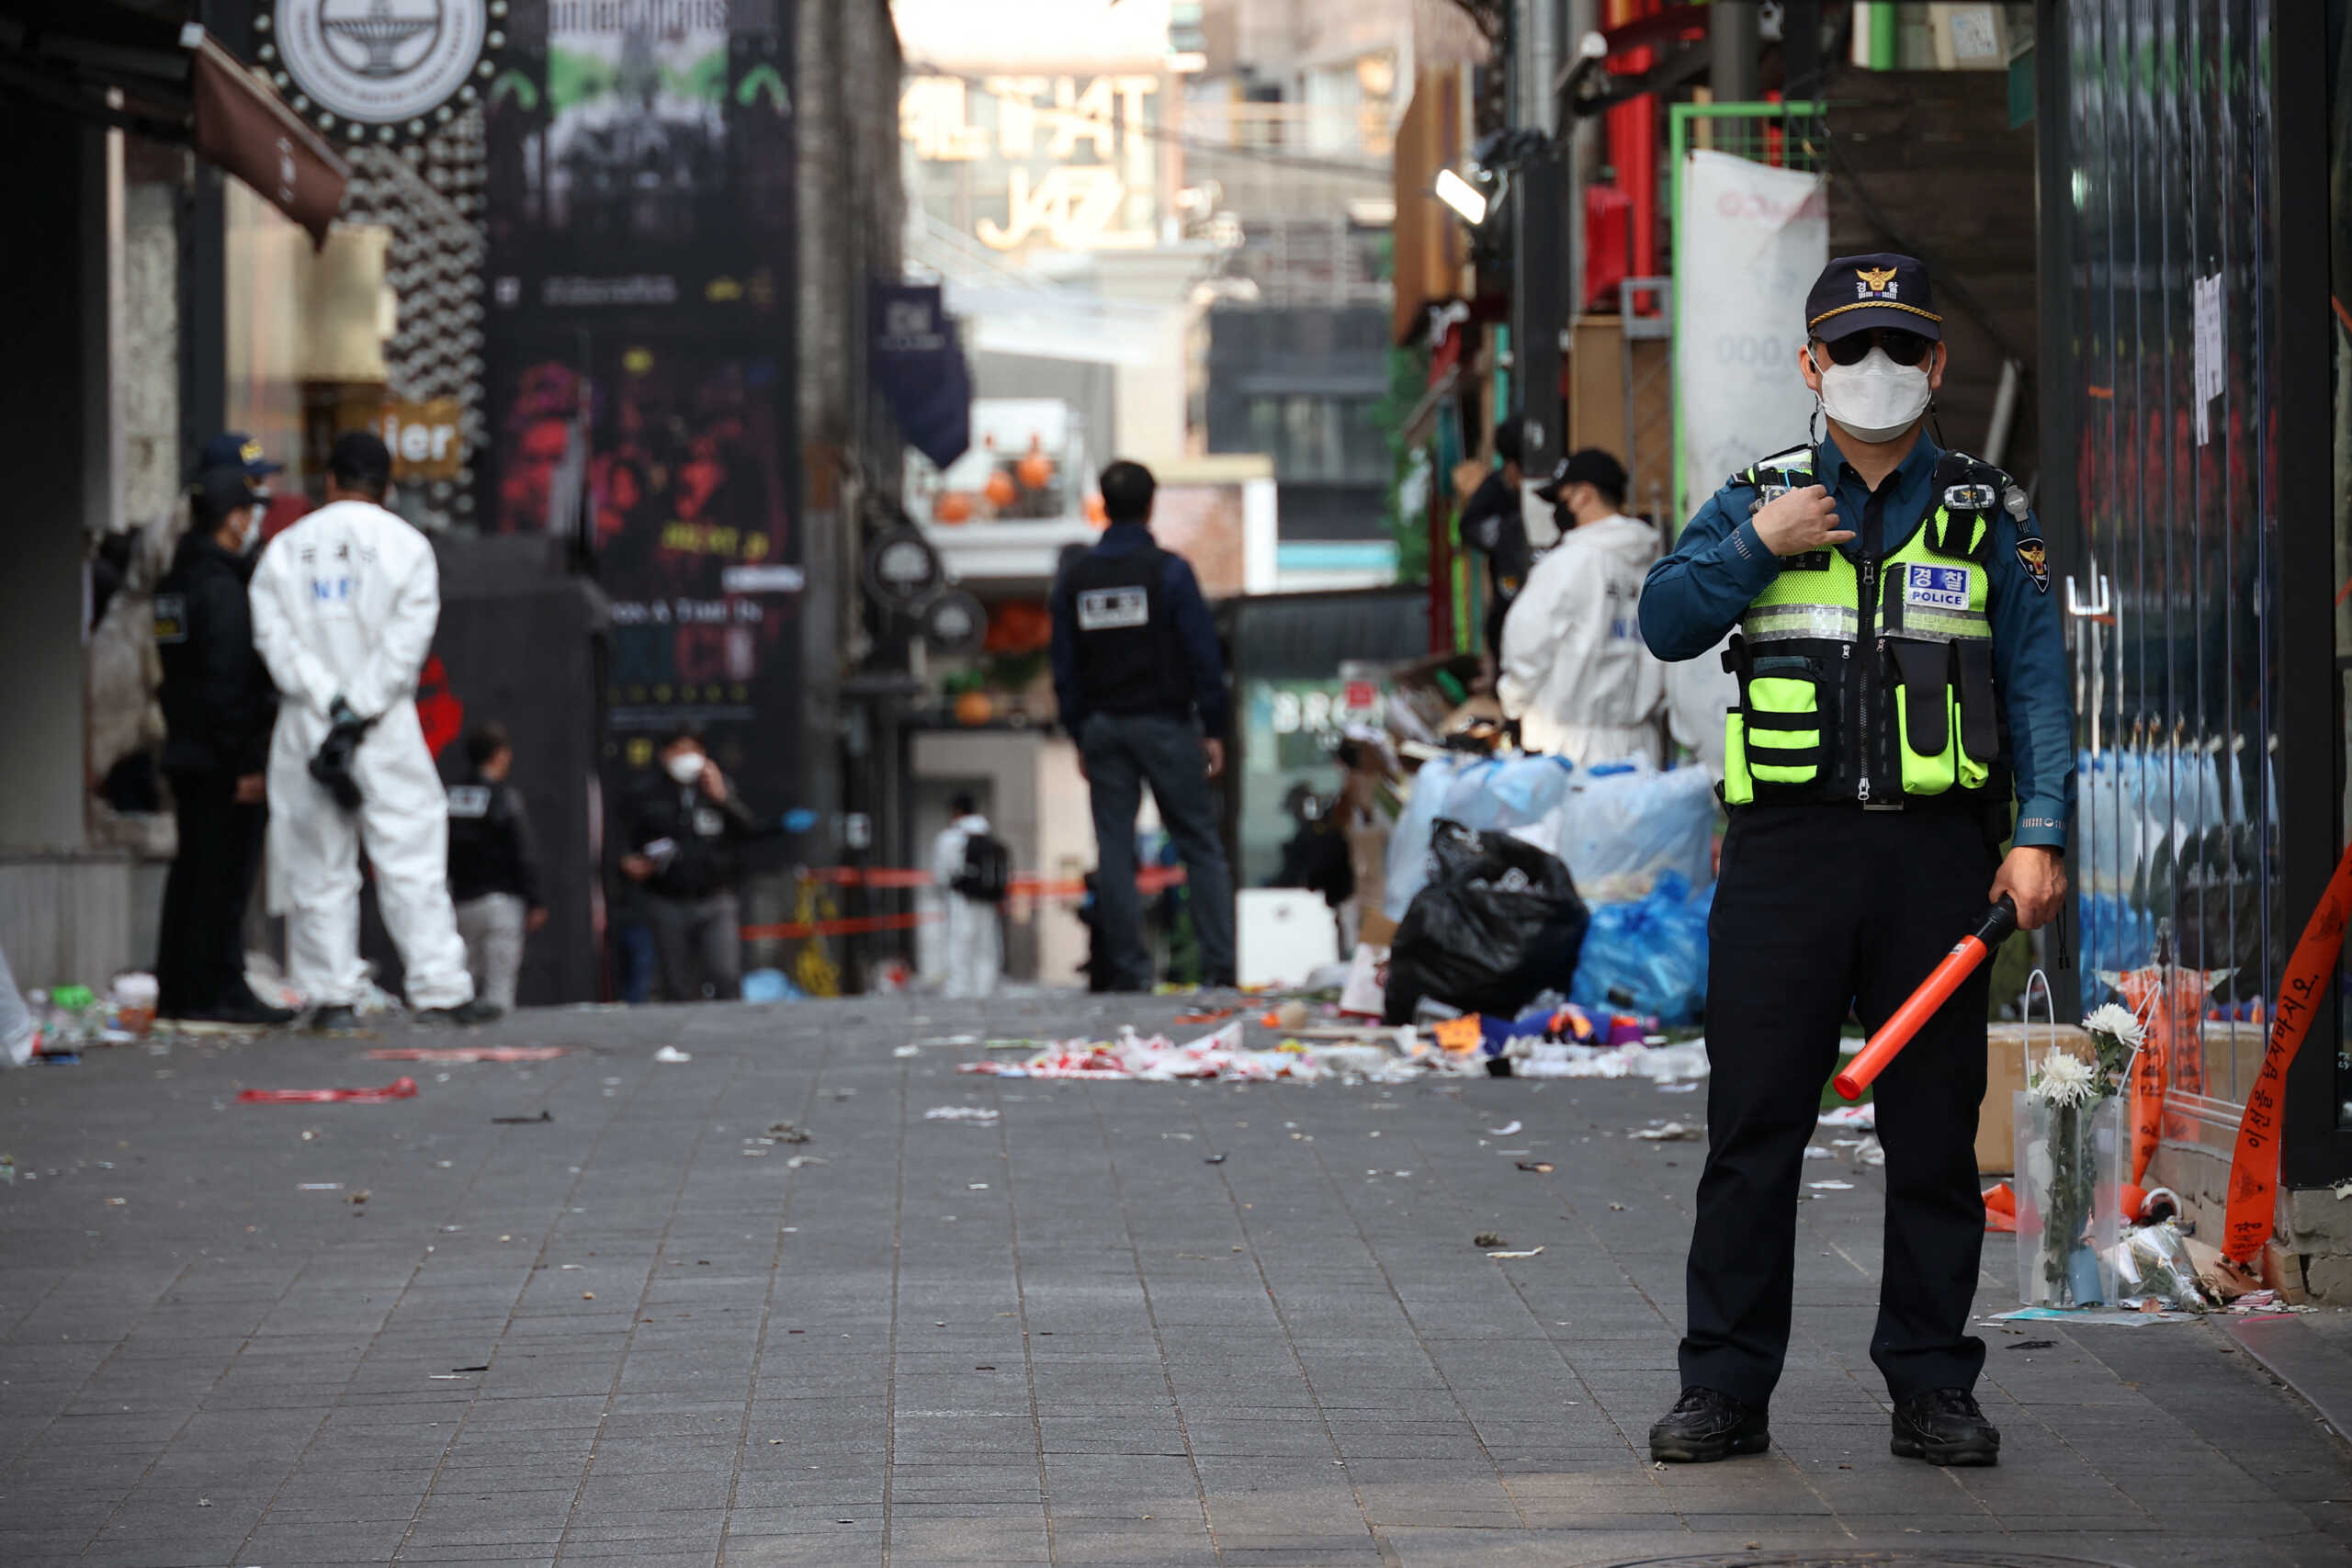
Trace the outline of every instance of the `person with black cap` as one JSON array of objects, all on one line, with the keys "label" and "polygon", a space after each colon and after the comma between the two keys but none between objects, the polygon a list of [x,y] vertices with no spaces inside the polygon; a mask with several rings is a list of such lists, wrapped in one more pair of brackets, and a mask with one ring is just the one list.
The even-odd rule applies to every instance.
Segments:
[{"label": "person with black cap", "polygon": [[[1652,1456],[1665,1461],[1711,1461],[1769,1447],[1767,1410],[1791,1335],[1796,1197],[1803,1156],[1849,1010],[1874,1031],[1996,900],[2008,898],[2026,930],[2052,919],[2067,888],[2062,862],[2074,796],[2071,695],[2058,611],[2027,494],[2006,472],[1933,441],[1923,424],[1948,363],[1927,266],[1905,254],[1836,258],[1810,291],[1796,369],[1818,400],[1811,440],[1735,474],[1693,516],[1676,550],[1651,571],[1639,608],[1645,638],[1663,660],[1699,658],[1737,627],[1724,659],[1739,689],[1727,718],[1724,797],[1731,812],[1709,931],[1709,1144],[1688,1269],[1680,1400],[1651,1430]],[[1876,1081],[1875,1103],[1887,1188],[1881,1309],[1870,1348],[1894,1403],[1892,1451],[1939,1464],[1995,1464],[2001,1439],[1973,1395],[1985,1348],[1967,1332],[1984,1225],[1973,1147],[1986,1079],[1987,970],[1979,968]]]},{"label": "person with black cap", "polygon": [[1607,452],[1588,447],[1564,457],[1535,493],[1556,508],[1563,541],[1536,564],[1510,608],[1503,628],[1497,694],[1507,716],[1520,721],[1521,743],[1527,750],[1560,756],[1580,766],[1611,761],[1659,761],[1664,671],[1642,642],[1636,612],[1644,578],[1658,556],[1657,534],[1652,525],[1622,513],[1628,479],[1622,465]]},{"label": "person with black cap", "polygon": [[359,430],[338,436],[329,458],[324,504],[270,541],[250,588],[255,640],[283,697],[268,761],[270,908],[287,917],[289,979],[313,1007],[311,1028],[325,1032],[350,1027],[368,978],[358,950],[361,848],[372,865],[381,914],[404,965],[409,998],[423,1021],[458,1025],[488,1021],[497,1010],[477,1002],[447,882],[447,801],[413,700],[439,616],[438,563],[425,536],[382,505],[390,488],[390,454],[378,436]]},{"label": "person with black cap", "polygon": [[742,971],[740,897],[744,844],[775,836],[776,829],[754,818],[707,749],[699,730],[688,725],[670,732],[656,756],[660,771],[647,778],[628,806],[619,870],[641,892],[643,914],[651,931],[661,981],[670,1001],[740,1000]]},{"label": "person with black cap", "polygon": [[177,829],[177,851],[165,884],[156,963],[160,1017],[250,1024],[283,1024],[296,1015],[255,998],[244,979],[243,929],[247,900],[259,867],[266,814],[264,773],[278,695],[254,643],[247,589],[267,492],[255,489],[254,468],[275,472],[276,465],[261,464],[257,447],[251,459],[218,464],[202,471],[189,492],[191,525],[153,600],[153,634],[163,673],[159,697],[167,729],[161,764],[171,785]]}]

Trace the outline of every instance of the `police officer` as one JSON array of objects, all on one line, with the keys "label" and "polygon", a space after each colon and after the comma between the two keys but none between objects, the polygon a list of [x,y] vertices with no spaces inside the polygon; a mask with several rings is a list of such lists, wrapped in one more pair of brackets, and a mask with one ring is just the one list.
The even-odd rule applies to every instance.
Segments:
[{"label": "police officer", "polygon": [[[2028,930],[2053,918],[2066,888],[2061,860],[2073,805],[2072,723],[2061,633],[2037,526],[2022,490],[2003,471],[1931,441],[1922,423],[1947,364],[1927,266],[1907,255],[1836,258],[1810,291],[1798,369],[1817,399],[1815,441],[1760,460],[1710,498],[1647,581],[1639,615],[1650,649],[1668,661],[1699,657],[1736,628],[1724,660],[1739,688],[1726,720],[1725,801],[1731,813],[1711,926],[1709,1145],[1689,1264],[1681,1398],[1650,1432],[1657,1461],[1711,1461],[1768,1448],[1767,1409],[1790,1337],[1796,1186],[1849,1007],[1873,1030],[1998,897],[2008,897]],[[1984,1225],[1972,1145],[1985,1083],[1987,976],[1981,969],[1912,1041],[1875,1086],[1887,1191],[1881,1307],[1870,1350],[1894,1401],[1892,1452],[1940,1464],[1995,1464],[2000,1438],[1972,1395],[1984,1346],[1967,1333]]]},{"label": "police officer", "polygon": [[1158,547],[1148,529],[1156,480],[1141,464],[1121,460],[1104,468],[1099,482],[1109,525],[1099,544],[1063,569],[1052,595],[1051,663],[1061,722],[1079,744],[1081,773],[1089,779],[1100,874],[1094,931],[1102,989],[1147,990],[1153,981],[1142,937],[1136,874],[1135,826],[1145,780],[1187,870],[1186,895],[1207,985],[1230,987],[1237,976],[1231,886],[1209,782],[1223,773],[1228,705],[1215,630],[1193,569],[1180,557]]},{"label": "police officer", "polygon": [[258,869],[266,818],[265,775],[278,694],[254,646],[247,591],[266,496],[254,482],[277,468],[261,461],[257,446],[241,455],[242,437],[209,444],[204,456],[216,460],[200,473],[189,493],[191,525],[153,598],[153,627],[163,674],[159,695],[168,732],[161,763],[172,785],[177,829],[177,850],[165,885],[156,964],[159,1014],[167,1018],[252,1024],[284,1024],[296,1015],[255,998],[244,979],[243,914]]},{"label": "police officer", "polygon": [[692,728],[680,728],[666,739],[658,755],[662,773],[650,779],[631,804],[620,870],[641,887],[662,986],[673,1002],[740,999],[742,974],[739,889],[742,875],[742,845],[774,836],[775,829],[753,818]]}]

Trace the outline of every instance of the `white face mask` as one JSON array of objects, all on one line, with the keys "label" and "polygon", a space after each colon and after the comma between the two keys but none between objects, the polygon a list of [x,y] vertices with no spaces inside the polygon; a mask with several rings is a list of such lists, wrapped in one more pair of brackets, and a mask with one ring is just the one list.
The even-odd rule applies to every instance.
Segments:
[{"label": "white face mask", "polygon": [[1873,347],[1860,363],[1849,367],[1813,360],[1820,377],[1819,400],[1828,418],[1860,440],[1872,443],[1891,440],[1911,427],[1926,411],[1932,395],[1926,357],[1917,367],[1897,367],[1882,348]]},{"label": "white face mask", "polygon": [[664,764],[667,771],[676,783],[682,785],[689,785],[696,782],[703,773],[707,760],[703,753],[692,750],[679,753],[669,758]]},{"label": "white face mask", "polygon": [[238,549],[240,554],[251,554],[260,542],[263,530],[262,509],[257,506],[248,510],[246,515],[246,525],[240,536]]}]

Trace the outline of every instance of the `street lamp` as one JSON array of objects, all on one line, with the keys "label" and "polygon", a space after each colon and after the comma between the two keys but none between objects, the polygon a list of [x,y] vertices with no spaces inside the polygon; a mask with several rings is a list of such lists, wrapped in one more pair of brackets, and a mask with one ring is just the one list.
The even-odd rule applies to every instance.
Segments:
[{"label": "street lamp", "polygon": [[1488,209],[1487,197],[1453,170],[1449,168],[1441,171],[1436,178],[1434,191],[1436,196],[1474,229],[1484,223]]}]

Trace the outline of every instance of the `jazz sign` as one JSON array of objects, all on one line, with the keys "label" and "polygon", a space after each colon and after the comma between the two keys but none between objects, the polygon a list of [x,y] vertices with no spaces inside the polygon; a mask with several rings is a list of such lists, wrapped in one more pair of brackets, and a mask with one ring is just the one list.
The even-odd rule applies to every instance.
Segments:
[{"label": "jazz sign", "polygon": [[[972,231],[990,248],[1011,252],[1036,243],[1071,251],[1152,245],[1158,155],[1146,108],[1161,86],[1157,74],[1105,74],[1093,76],[990,75],[971,79],[941,73],[910,77],[900,98],[900,132],[926,170],[924,199],[932,207],[951,206],[961,227],[963,193],[976,186],[990,191],[1001,181],[1002,218],[987,211],[971,220]],[[956,166],[972,171],[975,180],[933,177]]]}]

